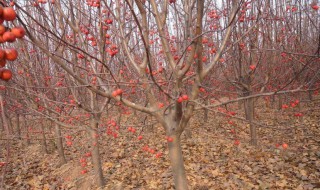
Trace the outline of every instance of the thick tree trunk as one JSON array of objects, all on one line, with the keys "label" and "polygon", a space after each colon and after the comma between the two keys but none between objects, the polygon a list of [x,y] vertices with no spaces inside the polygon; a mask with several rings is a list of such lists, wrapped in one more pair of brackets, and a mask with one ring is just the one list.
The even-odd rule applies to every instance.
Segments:
[{"label": "thick tree trunk", "polygon": [[66,164],[67,162],[65,157],[63,145],[63,141],[61,132],[60,127],[59,125],[55,123],[54,126],[55,124],[55,130],[56,140],[56,144],[59,156],[60,161],[60,165]]},{"label": "thick tree trunk", "polygon": [[178,190],[188,190],[188,184],[185,170],[183,157],[182,152],[181,144],[180,139],[180,135],[175,135],[170,137],[174,138],[172,142],[168,142],[169,151],[169,155],[171,163],[172,170],[174,179],[175,189]]},{"label": "thick tree trunk", "polygon": [[92,158],[95,175],[95,180],[96,178],[99,187],[103,187],[105,184],[104,178],[102,170],[101,159],[99,149],[99,144],[97,135],[98,123],[93,118],[92,121],[92,128],[90,131],[90,135],[92,139],[92,143],[93,148],[92,153]]}]

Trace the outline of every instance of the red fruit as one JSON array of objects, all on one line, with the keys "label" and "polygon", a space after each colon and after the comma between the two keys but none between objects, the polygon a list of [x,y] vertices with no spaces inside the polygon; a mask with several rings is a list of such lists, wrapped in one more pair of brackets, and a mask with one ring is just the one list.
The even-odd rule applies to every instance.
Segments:
[{"label": "red fruit", "polygon": [[205,93],[206,91],[204,88],[200,87],[199,90],[200,92]]},{"label": "red fruit", "polygon": [[72,144],[72,141],[67,141],[66,144],[67,142],[67,146],[72,146],[73,142]]},{"label": "red fruit", "polygon": [[113,91],[112,94],[113,98],[114,97],[118,96],[117,92],[115,91]]},{"label": "red fruit", "polygon": [[189,95],[184,95],[183,94],[182,99],[186,101],[189,99],[188,96]]},{"label": "red fruit", "polygon": [[6,60],[4,59],[0,59],[0,67],[4,67],[6,64]]},{"label": "red fruit", "polygon": [[149,149],[148,145],[146,145],[142,148],[144,151],[148,151]]},{"label": "red fruit", "polygon": [[107,19],[106,22],[108,24],[112,24],[113,22],[113,20],[111,19]]},{"label": "red fruit", "polygon": [[2,49],[0,49],[0,59],[5,59],[5,51]]},{"label": "red fruit", "polygon": [[72,136],[68,135],[64,138],[68,139],[72,139]]},{"label": "red fruit", "polygon": [[11,29],[11,31],[14,35],[16,38],[23,38],[25,34],[26,33],[24,28],[22,27],[18,27],[20,26],[16,27],[15,27]]},{"label": "red fruit", "polygon": [[162,153],[160,152],[155,155],[156,158],[160,158],[162,155]]},{"label": "red fruit", "polygon": [[164,104],[163,103],[159,103],[158,106],[159,108],[163,108],[164,106]]},{"label": "red fruit", "polygon": [[13,42],[17,39],[16,38],[12,32],[8,31],[6,31],[2,36],[3,40],[7,42]]},{"label": "red fruit", "polygon": [[2,16],[4,20],[8,21],[12,21],[15,20],[16,16],[16,14],[15,10],[11,7],[5,7],[4,9],[3,7],[3,12]]},{"label": "red fruit", "polygon": [[128,127],[128,131],[132,132],[130,131],[132,131],[132,127]]},{"label": "red fruit", "polygon": [[121,89],[117,89],[116,91],[117,95],[121,95],[123,92],[123,90]]},{"label": "red fruit", "polygon": [[0,35],[3,35],[6,31],[6,30],[5,26],[1,25],[0,26]]},{"label": "red fruit", "polygon": [[18,55],[18,54],[17,50],[13,48],[11,48],[3,50],[5,51],[5,58],[10,61],[13,61],[17,59]]},{"label": "red fruit", "polygon": [[168,136],[167,138],[167,142],[173,142],[173,138]]},{"label": "red fruit", "polygon": [[86,170],[83,170],[82,169],[81,174],[85,174],[89,171]]},{"label": "red fruit", "polygon": [[156,153],[155,152],[155,150],[153,149],[149,149],[149,152],[152,154]]},{"label": "red fruit", "polygon": [[131,132],[134,133],[136,132],[136,129],[134,128],[132,128]]},{"label": "red fruit", "polygon": [[80,161],[80,163],[86,163],[87,162],[86,158],[81,158]]},{"label": "red fruit", "polygon": [[91,157],[92,156],[91,152],[89,152],[84,155],[87,157]]},{"label": "red fruit", "polygon": [[288,144],[284,143],[282,145],[283,149],[287,149],[288,148]]},{"label": "red fruit", "polygon": [[255,65],[251,65],[249,66],[250,70],[255,70],[256,68],[256,66]]},{"label": "red fruit", "polygon": [[238,139],[234,141],[234,145],[238,146],[240,143],[240,139],[239,141]]},{"label": "red fruit", "polygon": [[80,59],[84,59],[86,57],[82,54],[80,53],[76,55],[78,56],[77,57]]},{"label": "red fruit", "polygon": [[3,14],[3,8],[4,7],[0,6],[0,16],[4,15]]},{"label": "red fruit", "polygon": [[183,102],[183,98],[181,97],[179,97],[177,101],[178,103],[182,103]]},{"label": "red fruit", "polygon": [[176,2],[176,0],[169,0],[170,5],[171,4]]},{"label": "red fruit", "polygon": [[141,136],[142,135],[138,136],[138,140],[142,140],[144,138]]},{"label": "red fruit", "polygon": [[0,78],[6,81],[9,81],[12,77],[12,72],[8,69],[2,69],[0,72]]},{"label": "red fruit", "polygon": [[316,11],[320,8],[319,7],[318,5],[313,5],[312,8],[313,9]]}]

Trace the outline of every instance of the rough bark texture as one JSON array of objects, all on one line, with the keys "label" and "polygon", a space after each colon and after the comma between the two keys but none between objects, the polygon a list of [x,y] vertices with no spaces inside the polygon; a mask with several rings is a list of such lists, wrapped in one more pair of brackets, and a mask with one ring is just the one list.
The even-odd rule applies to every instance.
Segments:
[{"label": "rough bark texture", "polygon": [[20,118],[19,120],[20,117],[17,113],[16,118],[16,123],[17,131],[18,139],[21,140],[21,133],[20,122]]},{"label": "rough bark texture", "polygon": [[177,135],[171,136],[173,138],[173,142],[168,142],[169,151],[169,155],[171,163],[172,170],[174,179],[175,189],[178,190],[188,190],[188,183],[185,170],[183,158],[181,145],[180,141],[180,137]]},{"label": "rough bark texture", "polygon": [[48,154],[47,143],[46,141],[45,130],[44,126],[42,124],[41,128],[42,140],[41,138],[42,151],[43,153]]},{"label": "rough bark texture", "polygon": [[54,124],[55,126],[56,143],[56,144],[59,156],[60,161],[60,165],[62,165],[66,163],[67,163],[64,152],[63,146],[63,142],[61,134],[60,126],[58,124]]},{"label": "rough bark texture", "polygon": [[98,137],[97,136],[96,131],[98,127],[98,122],[96,122],[93,118],[92,121],[92,128],[94,128],[90,130],[90,135],[92,139],[92,143],[93,148],[92,153],[92,158],[95,175],[95,178],[97,182],[99,187],[103,187],[105,184],[104,178],[102,170],[100,154],[99,149]]}]

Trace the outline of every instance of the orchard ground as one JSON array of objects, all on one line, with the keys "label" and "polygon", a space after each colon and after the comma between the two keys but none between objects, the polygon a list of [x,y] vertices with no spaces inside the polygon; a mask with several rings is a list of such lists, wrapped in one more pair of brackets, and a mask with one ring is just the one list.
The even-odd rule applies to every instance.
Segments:
[{"label": "orchard ground", "polygon": [[[212,189],[320,189],[320,113],[318,96],[311,102],[302,99],[299,113],[304,113],[302,117],[292,117],[297,111],[298,107],[278,110],[270,107],[266,107],[263,100],[259,98],[254,119],[265,125],[258,128],[259,143],[257,147],[250,145],[250,134],[248,124],[239,120],[216,113],[210,112],[208,121],[204,123],[204,111],[200,110],[190,123],[192,134],[187,132],[182,134],[182,140],[183,152],[188,179],[191,189],[199,190]],[[137,124],[145,121],[145,115],[139,113],[121,117],[120,125],[118,136],[107,135],[104,128],[99,138],[101,150],[102,166],[107,186],[103,189],[174,189],[172,175],[168,158],[167,141],[164,131],[158,124],[130,129],[122,127],[133,123]],[[85,132],[75,131],[64,131],[63,134],[73,134],[72,145],[67,146],[65,138],[66,155],[68,163],[60,166],[58,155],[55,148],[53,134],[48,130],[47,139],[49,154],[43,154],[39,142],[32,140],[31,145],[26,146],[24,142],[15,140],[9,142],[12,143],[10,160],[6,163],[5,188],[10,189],[98,189],[93,179],[93,172],[90,154],[85,155],[90,149]],[[236,116],[242,117],[243,110],[238,110]],[[85,166],[81,166],[81,159],[87,159]],[[5,148],[5,141],[1,141],[1,146]],[[33,134],[33,139],[40,134]],[[3,148],[1,156],[6,152]],[[114,112],[114,118],[119,117]],[[153,123],[149,117],[149,123]]]}]

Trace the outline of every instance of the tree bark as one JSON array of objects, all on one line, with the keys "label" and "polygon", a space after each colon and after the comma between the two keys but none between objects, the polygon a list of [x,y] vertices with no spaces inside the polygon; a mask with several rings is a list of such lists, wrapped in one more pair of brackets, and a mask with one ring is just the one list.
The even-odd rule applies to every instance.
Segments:
[{"label": "tree bark", "polygon": [[244,104],[245,106],[245,112],[246,118],[250,123],[249,122],[250,128],[251,144],[256,146],[257,144],[257,137],[256,126],[252,123],[254,115],[254,103],[253,98],[248,98],[250,99],[246,99]]},{"label": "tree bark", "polygon": [[188,190],[188,183],[185,170],[183,157],[182,152],[181,144],[180,139],[180,135],[172,135],[173,141],[172,142],[168,142],[169,151],[169,155],[171,163],[172,170],[174,179],[175,189],[178,190]]},{"label": "tree bark", "polygon": [[59,125],[55,123],[54,126],[55,124],[55,130],[56,140],[56,144],[59,156],[60,161],[60,165],[66,164],[67,163],[64,152],[63,143],[62,137],[61,130]]},{"label": "tree bark", "polygon": [[16,124],[18,136],[18,139],[21,140],[21,133],[20,122],[20,118],[19,120],[20,116],[18,113],[16,116]]},{"label": "tree bark", "polygon": [[24,126],[26,134],[26,145],[29,146],[31,144],[30,139],[28,127],[27,122],[27,118],[25,115],[24,120]]},{"label": "tree bark", "polygon": [[43,153],[48,154],[47,144],[46,140],[45,131],[44,125],[41,125],[41,129],[42,139],[41,138],[42,151]]},{"label": "tree bark", "polygon": [[99,144],[97,134],[98,126],[98,122],[95,121],[95,119],[92,119],[92,129],[90,129],[90,136],[92,140],[93,145],[92,143],[93,148],[92,153],[92,158],[95,175],[95,180],[96,178],[99,187],[103,187],[105,184],[104,178],[102,170],[101,159],[99,149]]}]

